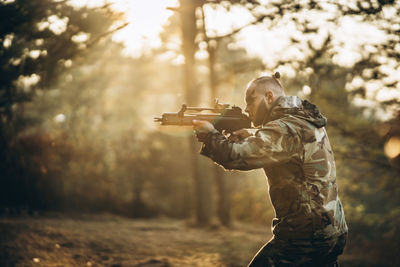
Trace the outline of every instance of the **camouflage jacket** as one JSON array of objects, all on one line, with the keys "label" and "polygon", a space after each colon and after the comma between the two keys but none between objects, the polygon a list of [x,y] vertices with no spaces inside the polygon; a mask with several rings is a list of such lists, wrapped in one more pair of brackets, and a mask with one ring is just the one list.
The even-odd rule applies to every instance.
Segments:
[{"label": "camouflage jacket", "polygon": [[347,227],[342,206],[338,196],[338,191],[336,181],[336,171],[334,157],[325,128],[326,120],[314,105],[295,96],[278,98],[264,120],[262,127],[256,130],[254,135],[238,142],[232,142],[216,130],[210,133],[206,137],[201,153],[210,158],[227,169],[247,170],[263,168],[268,178],[270,197],[276,213],[272,226],[274,235],[279,238],[302,239],[324,239],[338,236],[347,232]]}]

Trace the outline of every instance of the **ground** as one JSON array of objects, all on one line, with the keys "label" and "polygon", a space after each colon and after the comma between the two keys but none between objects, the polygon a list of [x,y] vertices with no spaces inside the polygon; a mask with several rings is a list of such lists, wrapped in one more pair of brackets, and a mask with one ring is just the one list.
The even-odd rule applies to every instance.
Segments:
[{"label": "ground", "polygon": [[201,228],[189,226],[187,222],[183,221],[164,219],[150,220],[136,220],[107,215],[97,216],[84,216],[80,215],[73,218],[58,217],[22,218],[0,218],[0,239],[1,245],[0,266],[131,266],[231,266],[245,266],[252,256],[263,243],[271,237],[269,227],[252,227],[241,225],[235,225],[233,229],[214,227]]},{"label": "ground", "polygon": [[[216,227],[193,227],[186,221],[166,219],[136,220],[110,215],[77,215],[73,216],[57,215],[53,216],[5,218],[0,218],[0,266],[107,266],[114,267],[123,266],[152,267],[207,266],[226,267],[245,266],[261,246],[272,237],[269,226],[258,226],[235,223],[232,228]],[[342,266],[366,266],[362,265],[347,263]]]}]

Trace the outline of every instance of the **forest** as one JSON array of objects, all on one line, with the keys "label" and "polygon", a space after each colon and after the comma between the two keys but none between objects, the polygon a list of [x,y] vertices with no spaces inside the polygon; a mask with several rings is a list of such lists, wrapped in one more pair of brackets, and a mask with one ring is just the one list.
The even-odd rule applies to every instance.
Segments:
[{"label": "forest", "polygon": [[[287,95],[295,95],[314,103],[328,119],[326,127],[335,157],[339,192],[349,229],[349,239],[343,256],[343,266],[400,266],[400,224],[400,2],[392,0],[317,1],[313,0],[176,0],[164,8],[169,15],[158,34],[158,45],[151,45],[144,40],[136,54],[128,53],[129,27],[134,26],[146,31],[146,26],[115,7],[118,0],[92,1],[79,5],[67,0],[1,0],[0,5],[0,250],[0,266],[169,266],[244,266],[271,235],[271,222],[275,214],[268,194],[267,178],[261,169],[245,172],[227,171],[199,154],[200,147],[190,126],[161,126],[152,119],[166,112],[177,112],[182,105],[212,107],[215,100],[244,108],[245,88],[252,79],[279,71]],[[53,254],[55,249],[72,249],[81,242],[80,254]],[[101,249],[93,236],[84,236],[89,232],[108,242],[107,250]],[[157,249],[175,241],[175,251]],[[110,258],[119,256],[119,263],[112,264]],[[151,1],[154,10],[162,1]],[[176,251],[188,248],[184,257]],[[131,250],[116,248],[128,244]],[[117,249],[121,255],[109,256]],[[37,251],[47,255],[35,257]],[[147,242],[151,245],[134,249]]]}]

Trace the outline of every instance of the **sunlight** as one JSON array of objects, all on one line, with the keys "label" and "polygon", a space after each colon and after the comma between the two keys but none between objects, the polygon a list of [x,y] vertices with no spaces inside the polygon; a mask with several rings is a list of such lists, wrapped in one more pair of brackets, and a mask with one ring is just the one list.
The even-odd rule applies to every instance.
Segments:
[{"label": "sunlight", "polygon": [[140,55],[142,50],[145,50],[152,47],[158,47],[161,45],[161,41],[158,35],[161,31],[163,25],[174,12],[167,10],[167,7],[176,6],[178,1],[174,0],[153,0],[141,1],[137,0],[131,1],[126,1],[120,0],[112,7],[125,13],[126,20],[130,23],[127,27],[118,32],[114,36],[114,40],[124,42],[126,46],[125,52],[130,55]]},{"label": "sunlight", "polygon": [[232,6],[228,13],[226,9],[220,6],[215,7],[209,6],[204,6],[207,35],[211,37],[215,36],[224,35],[229,33],[233,30],[242,27],[246,25],[254,19],[250,12],[242,7],[236,6]]},{"label": "sunlight", "polygon": [[89,39],[90,35],[89,34],[82,32],[81,32],[77,33],[78,34],[72,36],[71,39],[73,42],[80,43],[86,42]]},{"label": "sunlight", "polygon": [[392,159],[400,155],[400,138],[398,137],[391,137],[385,144],[384,149],[385,155],[391,159]]},{"label": "sunlight", "polygon": [[54,121],[58,123],[62,123],[65,122],[66,118],[67,117],[63,114],[61,113],[59,114],[54,117]]},{"label": "sunlight", "polygon": [[32,86],[36,85],[40,80],[40,76],[35,73],[34,73],[29,76],[26,76],[20,75],[16,81],[16,84],[19,84],[17,85],[25,91],[23,92],[29,92]]},{"label": "sunlight", "polygon": [[302,89],[303,94],[306,95],[310,95],[312,91],[312,90],[308,85],[304,85]]},{"label": "sunlight", "polygon": [[88,0],[84,1],[80,0],[69,0],[70,4],[78,7],[87,6],[91,7],[104,5],[106,3],[111,3],[112,9],[124,13],[126,21],[130,24],[113,35],[113,40],[122,42],[126,45],[125,53],[132,56],[140,56],[142,52],[152,48],[158,47],[162,44],[159,35],[163,26],[174,12],[166,8],[178,6],[178,0],[148,0],[144,1],[138,0],[114,0],[110,1],[98,0]]},{"label": "sunlight", "polygon": [[5,48],[9,48],[12,44],[13,38],[14,40],[14,36],[13,34],[9,34],[5,36],[3,43],[3,47]]}]

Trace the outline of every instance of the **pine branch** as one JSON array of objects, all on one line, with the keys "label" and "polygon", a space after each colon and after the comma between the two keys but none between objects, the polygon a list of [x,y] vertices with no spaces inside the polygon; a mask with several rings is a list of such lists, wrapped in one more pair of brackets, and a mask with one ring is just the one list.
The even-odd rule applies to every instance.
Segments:
[{"label": "pine branch", "polygon": [[105,32],[101,34],[100,34],[94,38],[93,39],[92,41],[87,44],[87,48],[88,48],[92,46],[103,38],[120,30],[127,26],[130,23],[128,22],[112,30]]}]

